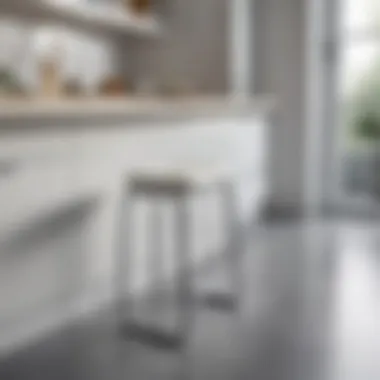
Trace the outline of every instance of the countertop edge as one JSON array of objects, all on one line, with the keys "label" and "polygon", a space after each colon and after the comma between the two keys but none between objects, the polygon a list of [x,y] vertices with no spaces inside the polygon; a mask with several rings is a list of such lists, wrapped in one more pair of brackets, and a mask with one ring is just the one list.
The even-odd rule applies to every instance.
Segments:
[{"label": "countertop edge", "polygon": [[193,100],[152,100],[114,101],[110,100],[79,103],[69,102],[62,103],[54,102],[46,102],[0,103],[0,130],[5,128],[21,126],[32,126],[39,123],[52,125],[65,123],[65,125],[80,123],[90,123],[94,121],[101,122],[114,120],[121,122],[148,121],[168,118],[215,117],[242,116],[256,114],[266,114],[274,108],[274,101],[269,97],[260,96],[242,100],[230,100],[226,98],[208,98]]}]

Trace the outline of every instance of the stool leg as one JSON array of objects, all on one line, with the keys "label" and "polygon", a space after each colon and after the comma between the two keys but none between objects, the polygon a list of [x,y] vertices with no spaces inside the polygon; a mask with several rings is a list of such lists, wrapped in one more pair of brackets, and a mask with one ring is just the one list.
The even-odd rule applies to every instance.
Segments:
[{"label": "stool leg", "polygon": [[151,282],[154,288],[149,295],[148,302],[155,306],[156,300],[160,301],[161,292],[158,288],[156,292],[156,286],[161,284],[162,276],[164,269],[164,260],[165,258],[163,249],[164,245],[163,237],[164,233],[163,228],[163,220],[162,211],[164,211],[159,203],[160,199],[156,204],[152,204],[150,224],[148,233],[150,234],[148,259],[147,262],[147,267],[148,275],[152,278]]},{"label": "stool leg", "polygon": [[186,196],[180,196],[176,201],[176,256],[178,261],[177,270],[178,270],[177,285],[178,315],[178,323],[179,333],[182,337],[184,342],[188,340],[194,320],[195,314],[195,309],[194,296],[192,290],[194,285],[193,280],[193,264],[190,246],[191,236],[191,218],[190,209],[188,206],[188,200]]},{"label": "stool leg", "polygon": [[241,257],[242,245],[241,227],[239,223],[237,200],[233,183],[226,183],[221,186],[222,202],[224,213],[225,226],[227,239],[227,246],[225,251],[222,256],[222,266],[227,278],[229,289],[228,291],[214,292],[207,294],[205,298],[206,304],[209,308],[222,311],[233,311],[237,309],[242,289],[242,274],[240,262]]},{"label": "stool leg", "polygon": [[242,265],[242,261],[244,242],[244,228],[240,220],[238,206],[238,197],[236,193],[235,183],[231,182],[226,184],[225,185],[224,193],[226,208],[226,222],[228,230],[227,235],[229,239],[228,248],[226,255],[226,260],[227,270],[229,270],[231,285],[231,290],[235,305],[238,306],[240,300],[242,295],[244,279]]},{"label": "stool leg", "polygon": [[116,298],[117,308],[116,313],[117,323],[123,325],[133,318],[133,300],[130,283],[131,281],[133,264],[130,250],[132,233],[131,229],[132,225],[133,200],[132,196],[128,197],[123,196],[121,204],[117,230],[118,230],[117,243],[115,266],[116,280]]},{"label": "stool leg", "polygon": [[[181,348],[184,342],[184,340],[181,331],[168,331],[168,329],[155,325],[150,321],[147,323],[142,322],[136,318],[134,320],[130,319],[124,327],[124,330],[128,338],[158,349],[175,350]],[[161,231],[161,225],[159,225],[161,220],[159,213],[160,209],[157,204],[152,206],[158,206],[153,209],[151,222],[150,224],[152,236],[152,244],[155,240],[154,237],[158,238],[157,234]],[[161,267],[162,261],[162,254],[160,258],[155,254],[160,252],[150,252],[150,256],[148,260],[148,268],[151,273],[150,274],[157,272],[157,266]],[[152,301],[152,298],[156,295],[152,294],[152,297],[149,297],[148,301]],[[161,237],[158,241],[161,242]]]}]

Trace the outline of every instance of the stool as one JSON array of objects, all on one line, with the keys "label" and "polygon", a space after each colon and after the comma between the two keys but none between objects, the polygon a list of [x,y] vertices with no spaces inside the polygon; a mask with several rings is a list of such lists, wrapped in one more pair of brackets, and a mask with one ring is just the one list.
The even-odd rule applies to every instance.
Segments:
[{"label": "stool", "polygon": [[[131,339],[139,341],[158,348],[175,349],[182,348],[189,338],[194,321],[197,306],[194,291],[194,273],[192,256],[190,250],[190,234],[191,230],[190,213],[188,206],[188,196],[214,188],[220,191],[227,229],[230,235],[226,252],[222,257],[224,268],[229,278],[230,288],[227,292],[212,292],[201,297],[204,305],[214,310],[227,311],[238,310],[238,299],[241,293],[241,274],[239,262],[242,238],[240,234],[242,230],[239,226],[235,190],[232,178],[225,170],[185,169],[151,168],[137,171],[131,174],[125,185],[124,194],[129,194],[128,198],[123,196],[120,225],[120,243],[117,260],[118,321],[122,321],[123,332]],[[130,278],[128,271],[131,267],[130,263],[131,257],[128,247],[129,241],[124,241],[126,231],[130,226],[132,215],[133,200],[140,195],[144,195],[150,199],[163,198],[174,202],[175,206],[176,245],[177,275],[175,280],[178,311],[177,327],[172,331],[166,331],[162,328],[145,325],[134,318],[134,296],[128,293],[126,301],[124,283],[126,278]]]}]

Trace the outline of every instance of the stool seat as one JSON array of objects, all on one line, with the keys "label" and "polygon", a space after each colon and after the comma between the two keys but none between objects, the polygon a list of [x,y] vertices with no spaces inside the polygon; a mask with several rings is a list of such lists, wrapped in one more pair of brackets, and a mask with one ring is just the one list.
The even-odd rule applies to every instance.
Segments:
[{"label": "stool seat", "polygon": [[133,171],[129,178],[131,191],[142,193],[166,193],[169,195],[181,194],[224,183],[231,180],[231,170],[225,166],[209,165],[203,166],[184,166],[180,167],[166,166],[158,166],[144,167]]}]

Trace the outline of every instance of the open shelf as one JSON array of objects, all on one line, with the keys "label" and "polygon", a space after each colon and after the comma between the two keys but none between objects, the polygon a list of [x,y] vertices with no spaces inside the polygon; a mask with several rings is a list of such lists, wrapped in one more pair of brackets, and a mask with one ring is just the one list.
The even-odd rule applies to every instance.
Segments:
[{"label": "open shelf", "polygon": [[29,20],[37,20],[43,22],[51,22],[58,23],[77,28],[99,32],[109,32],[126,35],[152,37],[156,37],[160,35],[160,26],[158,20],[152,16],[140,16],[127,11],[127,9],[114,9],[97,6],[73,5],[60,4],[49,0],[0,0],[0,12],[8,14],[14,17],[18,17],[25,18]]}]

